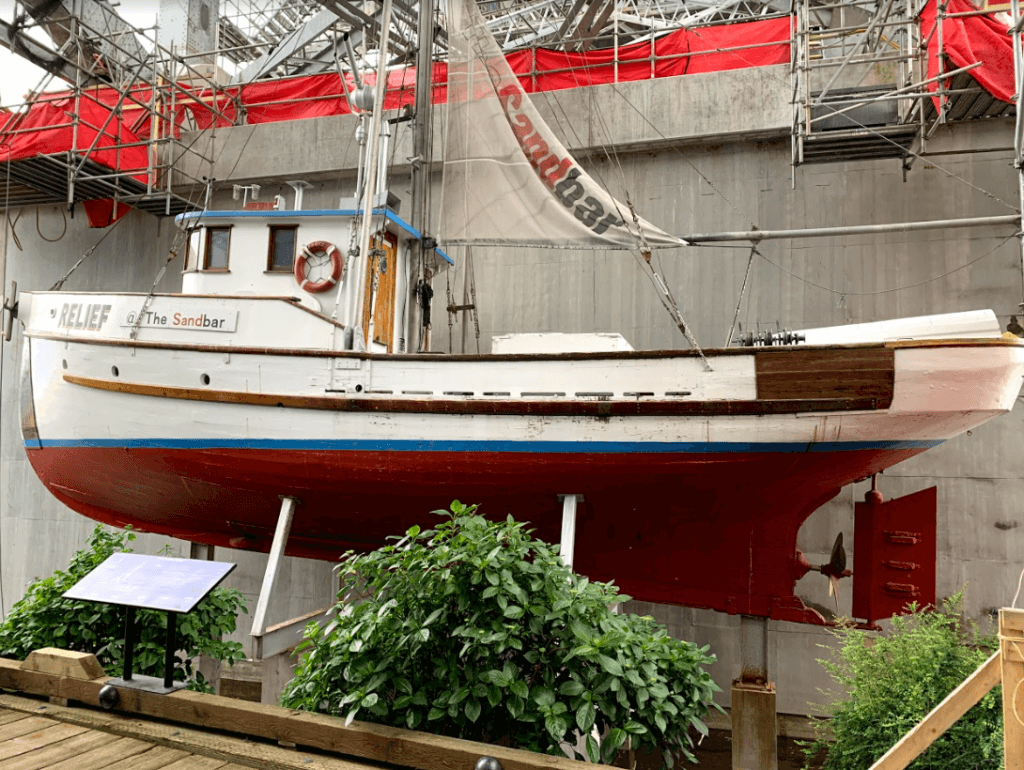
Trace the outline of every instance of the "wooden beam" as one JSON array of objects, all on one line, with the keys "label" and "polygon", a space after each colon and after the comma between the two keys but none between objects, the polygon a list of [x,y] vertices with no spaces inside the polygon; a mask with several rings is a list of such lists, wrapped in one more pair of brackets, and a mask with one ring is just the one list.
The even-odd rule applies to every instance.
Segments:
[{"label": "wooden beam", "polygon": [[1010,609],[1005,608],[1000,611],[1000,623],[999,634],[1002,658],[1001,674],[1004,727],[1004,748],[1005,770],[1024,770],[1024,724],[1021,720],[1024,716],[1024,610]]},{"label": "wooden beam", "polygon": [[[357,721],[346,727],[343,719],[183,690],[168,696],[119,687],[120,700],[115,712],[137,715],[275,741],[281,741],[349,756],[424,770],[450,770],[454,767],[472,767],[482,755],[497,758],[504,770],[581,770],[583,763],[569,759]],[[0,658],[0,688],[38,696],[64,698],[91,706],[98,706],[98,693],[108,679],[83,680],[20,668],[21,662]]]},{"label": "wooden beam", "polygon": [[30,653],[21,666],[26,669],[44,672],[63,677],[71,677],[81,679],[93,679],[107,676],[94,654],[70,651],[54,648],[44,648]]},{"label": "wooden beam", "polygon": [[87,729],[139,742],[147,746],[154,745],[169,750],[167,764],[191,754],[264,770],[369,770],[366,763],[292,750],[265,743],[134,717],[129,717],[113,712],[83,708],[48,705],[41,707],[39,701],[17,696],[0,695],[0,707],[20,714],[45,715],[48,722],[63,723],[63,727],[76,726],[81,731]]},{"label": "wooden beam", "polygon": [[980,667],[891,748],[868,770],[903,770],[923,753],[938,738],[1000,682],[1000,655],[997,651]]}]

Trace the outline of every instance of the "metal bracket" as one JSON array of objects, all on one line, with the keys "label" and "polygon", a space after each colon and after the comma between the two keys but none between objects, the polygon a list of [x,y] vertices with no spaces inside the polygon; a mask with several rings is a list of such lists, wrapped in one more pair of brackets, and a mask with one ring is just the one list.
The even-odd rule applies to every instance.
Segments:
[{"label": "metal bracket", "polygon": [[4,338],[7,342],[11,341],[13,329],[13,322],[18,316],[17,283],[12,280],[10,294],[4,296],[2,308],[5,314],[3,329]]}]

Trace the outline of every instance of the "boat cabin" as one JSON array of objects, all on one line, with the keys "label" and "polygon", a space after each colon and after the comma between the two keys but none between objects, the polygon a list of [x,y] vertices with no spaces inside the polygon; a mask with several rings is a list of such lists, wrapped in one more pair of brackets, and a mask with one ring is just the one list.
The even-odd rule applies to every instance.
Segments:
[{"label": "boat cabin", "polygon": [[[178,226],[185,231],[187,246],[181,293],[188,295],[285,296],[315,312],[363,334],[345,334],[345,348],[381,353],[403,352],[408,307],[411,257],[421,234],[398,216],[396,198],[380,196],[373,210],[371,260],[353,258],[351,253],[358,238],[360,204],[354,199],[342,199],[338,209],[284,209],[284,199],[280,196],[266,204],[249,204],[241,210],[188,212],[177,217]],[[437,263],[444,269],[453,261],[436,247]]]}]

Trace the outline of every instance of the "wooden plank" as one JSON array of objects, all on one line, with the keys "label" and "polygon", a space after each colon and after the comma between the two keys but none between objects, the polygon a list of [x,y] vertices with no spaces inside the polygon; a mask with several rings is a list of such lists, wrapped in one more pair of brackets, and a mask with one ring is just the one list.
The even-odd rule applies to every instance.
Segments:
[{"label": "wooden plank", "polygon": [[0,743],[10,740],[15,737],[29,733],[32,733],[58,724],[56,721],[39,716],[32,716],[26,714],[24,719],[16,721],[0,726]]},{"label": "wooden plank", "polygon": [[700,401],[657,399],[606,401],[563,399],[533,400],[513,399],[499,400],[468,398],[400,398],[332,396],[308,396],[159,386],[65,374],[62,379],[71,384],[106,391],[173,399],[344,412],[375,412],[445,414],[477,414],[586,417],[630,416],[650,416],[795,413],[809,411],[832,411],[886,408],[891,400],[891,387],[880,397],[868,395],[856,398],[792,397],[786,395],[755,400],[732,400]]},{"label": "wooden plank", "polygon": [[823,398],[849,397],[854,398],[874,397],[886,399],[891,402],[894,387],[895,355],[893,350],[884,348],[829,351],[791,349],[774,351],[766,350],[758,351],[755,360],[757,395],[759,399]]},{"label": "wooden plank", "polygon": [[1001,675],[1004,728],[1004,770],[1024,770],[1024,723],[1020,722],[1024,714],[1024,625],[1024,611],[1004,608],[1000,612],[1000,641],[1002,656]]},{"label": "wooden plank", "polygon": [[46,672],[60,676],[68,676],[81,679],[91,679],[101,677],[106,675],[96,656],[90,653],[76,652],[54,648],[44,648],[30,653],[22,665],[28,669]]},{"label": "wooden plank", "polygon": [[[579,770],[583,763],[568,759],[367,723],[355,722],[346,728],[342,719],[187,691],[180,691],[167,696],[121,688],[118,712],[140,715],[277,741],[426,770],[450,770],[455,766],[472,767],[481,755],[495,756],[505,770],[535,770],[539,768]],[[92,705],[98,704],[98,692],[106,680],[88,681],[54,677],[40,672],[21,670],[19,662],[0,659],[0,687],[48,697],[55,696]]]},{"label": "wooden plank", "polygon": [[903,770],[916,759],[941,735],[1000,682],[1000,654],[996,652],[937,706],[917,725],[913,728],[876,762],[871,766],[870,770]]},{"label": "wooden plank", "polygon": [[162,770],[171,764],[188,755],[187,751],[161,746],[153,746],[143,753],[122,759],[106,766],[103,770]]},{"label": "wooden plank", "polygon": [[10,723],[28,718],[27,714],[18,711],[0,710],[0,726],[6,725]]},{"label": "wooden plank", "polygon": [[68,724],[57,723],[51,726],[13,738],[0,744],[0,760],[11,758],[67,739],[86,732],[86,728]]},{"label": "wooden plank", "polygon": [[85,731],[78,735],[33,751],[0,761],[0,770],[40,770],[65,759],[85,752],[109,742],[111,739],[109,735],[93,731]]},{"label": "wooden plank", "polygon": [[217,770],[226,767],[227,763],[222,760],[206,757],[192,755],[183,758],[167,766],[165,770]]},{"label": "wooden plank", "polygon": [[1004,608],[1000,612],[1002,627],[1001,633],[1006,634],[1007,631],[1016,631],[1024,634],[1024,610],[1017,610]]},{"label": "wooden plank", "polygon": [[[758,394],[771,399],[810,398],[870,397],[890,396],[894,387],[891,375],[888,379],[838,376],[835,380],[823,380],[821,375],[808,374],[797,377],[785,375],[758,376]],[[833,376],[830,372],[827,377]]]},{"label": "wooden plank", "polygon": [[848,348],[824,349],[784,347],[776,348],[760,348],[755,351],[757,368],[766,372],[807,370],[813,368],[844,369],[891,369],[894,365],[895,354],[891,348],[879,347],[855,349]]},{"label": "wooden plank", "polygon": [[[239,738],[121,715],[114,712],[48,705],[47,712],[56,720],[107,733],[116,736],[124,736],[179,751],[179,758],[188,752],[267,770],[367,770],[370,762],[322,756]],[[38,709],[39,702],[15,696],[0,695],[0,702],[4,707]]]},{"label": "wooden plank", "polygon": [[151,744],[130,738],[118,738],[107,736],[107,741],[102,745],[88,751],[69,756],[65,759],[47,767],[46,770],[104,770],[115,762],[131,759],[147,750],[152,748]]}]

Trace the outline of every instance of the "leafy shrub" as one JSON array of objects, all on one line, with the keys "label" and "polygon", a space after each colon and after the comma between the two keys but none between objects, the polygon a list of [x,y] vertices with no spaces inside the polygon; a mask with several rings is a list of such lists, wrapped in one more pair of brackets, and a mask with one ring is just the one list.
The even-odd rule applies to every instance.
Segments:
[{"label": "leafy shrub", "polygon": [[[127,544],[136,539],[131,530],[107,531],[98,525],[89,537],[88,548],[75,553],[67,570],[58,570],[50,577],[33,580],[24,597],[15,604],[0,627],[0,655],[24,659],[33,650],[49,647],[94,653],[109,675],[120,675],[123,667],[125,609],[119,606],[66,599],[61,596],[114,552],[131,552]],[[217,587],[191,613],[178,617],[176,650],[184,651],[186,657],[176,659],[175,680],[188,682],[193,689],[209,689],[201,674],[193,668],[192,659],[201,654],[232,664],[244,658],[241,643],[222,641],[221,636],[235,631],[237,612],[245,612],[244,599],[236,588]],[[163,677],[167,619],[166,612],[137,610],[133,672]]]},{"label": "leafy shrub", "polygon": [[614,614],[609,605],[627,600],[611,584],[593,583],[564,566],[554,547],[532,538],[529,531],[512,519],[493,524],[456,501],[446,519],[433,530],[411,529],[395,543],[365,555],[346,554],[341,570],[346,589],[370,596],[356,606],[338,604],[339,616],[322,631],[313,623],[308,627],[296,676],[283,693],[282,705],[397,726],[557,754],[560,742],[575,743],[574,731],[586,736],[584,756],[594,762],[612,760],[629,737],[633,749],[660,749],[668,765],[680,754],[692,760],[692,730],[706,735],[703,719],[716,686],[702,666],[716,660],[703,648],[673,638],[649,617]]},{"label": "leafy shrub", "polygon": [[[818,740],[806,748],[809,758],[823,748],[828,751],[823,770],[864,770],[876,761],[974,671],[999,647],[994,639],[979,636],[976,626],[961,619],[962,592],[943,602],[941,608],[920,610],[915,607],[911,614],[894,617],[888,635],[877,635],[846,626],[834,630],[840,644],[832,660],[820,661],[841,690],[830,694],[830,703],[821,708],[833,718],[819,725]],[[912,770],[996,770],[1002,765],[1003,735],[1000,688],[993,689],[918,759],[908,767]],[[828,741],[827,730],[835,737]]]}]

